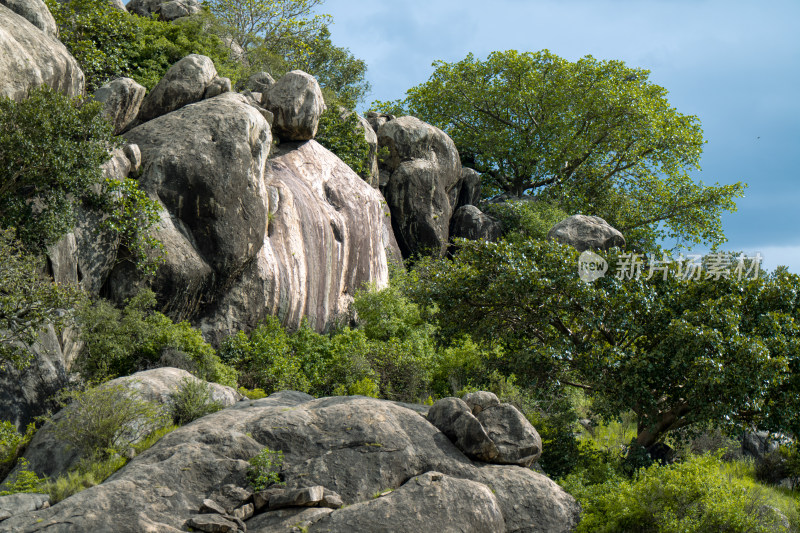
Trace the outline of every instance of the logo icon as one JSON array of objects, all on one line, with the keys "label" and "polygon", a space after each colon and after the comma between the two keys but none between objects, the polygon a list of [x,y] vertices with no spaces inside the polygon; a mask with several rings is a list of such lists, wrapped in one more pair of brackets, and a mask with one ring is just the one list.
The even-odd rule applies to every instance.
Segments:
[{"label": "logo icon", "polygon": [[578,261],[578,272],[580,280],[591,283],[604,276],[608,269],[608,263],[604,258],[593,252],[586,250],[580,254]]}]

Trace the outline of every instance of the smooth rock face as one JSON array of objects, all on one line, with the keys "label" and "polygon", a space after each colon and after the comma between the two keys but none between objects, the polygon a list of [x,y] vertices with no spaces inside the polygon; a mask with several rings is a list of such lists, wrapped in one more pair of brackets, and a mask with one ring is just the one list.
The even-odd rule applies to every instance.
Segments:
[{"label": "smooth rock face", "polygon": [[[125,138],[139,146],[144,161],[139,186],[162,205],[161,219],[153,234],[165,244],[167,261],[159,269],[152,285],[167,313],[175,319],[196,318],[202,304],[208,304],[235,279],[256,256],[264,241],[267,222],[267,194],[264,179],[264,167],[271,144],[269,124],[240,94],[226,93],[217,97],[185,107],[139,126],[126,133]],[[136,291],[142,278],[129,264],[120,263],[113,270],[107,283],[110,295],[121,301]]]},{"label": "smooth rock face", "polygon": [[0,515],[4,512],[10,516],[41,509],[46,503],[49,504],[50,498],[48,494],[28,493],[18,493],[5,496],[0,496]]},{"label": "smooth rock face", "polygon": [[141,122],[146,122],[176,110],[191,103],[199,101],[203,98],[206,88],[216,78],[217,73],[212,60],[206,56],[195,54],[190,54],[171,66],[165,75],[145,98],[141,106],[138,118]]},{"label": "smooth rock face", "polygon": [[114,134],[117,135],[127,129],[137,117],[138,113],[146,92],[146,88],[129,78],[118,78],[104,85],[95,91],[93,98],[103,104],[102,113],[114,124]]},{"label": "smooth rock face", "polygon": [[[63,474],[80,459],[79,455],[68,447],[56,437],[53,429],[54,423],[62,419],[69,407],[55,414],[51,420],[38,430],[24,454],[30,465],[30,469],[41,476],[57,476]],[[194,378],[188,371],[175,368],[156,368],[109,381],[104,386],[124,385],[126,389],[136,391],[142,399],[166,405],[170,402],[172,394],[178,390],[183,379]],[[212,399],[227,407],[235,404],[244,397],[235,389],[214,383],[209,383]]]},{"label": "smooth rock face", "polygon": [[410,480],[390,494],[368,501],[358,503],[333,513],[311,525],[308,532],[350,533],[356,531],[379,533],[417,533],[421,531],[434,531],[444,533],[492,533],[506,531],[506,527],[498,500],[487,486],[469,480],[452,477],[436,472],[428,472]]},{"label": "smooth rock face", "polygon": [[264,92],[262,96],[262,105],[274,115],[273,131],[281,140],[290,141],[300,141],[313,139],[317,131],[319,119],[325,108],[323,96],[317,80],[312,76],[300,70],[294,70],[286,74]]},{"label": "smooth rock face", "polygon": [[497,396],[493,393],[486,391],[476,391],[465,394],[462,399],[471,410],[472,414],[476,416],[483,411],[488,408],[501,405]]},{"label": "smooth rock face", "polygon": [[452,207],[449,196],[451,189],[457,185],[461,176],[461,166],[458,153],[452,140],[442,131],[413,117],[407,116],[385,122],[378,131],[379,146],[388,148],[390,154],[381,164],[381,190],[390,208],[395,236],[404,258],[424,250],[443,253],[449,238],[449,225],[452,212]]},{"label": "smooth rock face", "polygon": [[[54,532],[77,531],[113,531],[117,533],[149,531],[179,531],[218,487],[228,483],[246,486],[247,461],[265,447],[283,451],[284,461],[282,472],[288,490],[319,485],[337,492],[348,507],[332,511],[307,509],[309,515],[327,513],[327,524],[343,524],[350,520],[372,520],[393,509],[409,509],[394,525],[412,519],[418,524],[440,524],[436,517],[449,512],[446,507],[432,502],[452,502],[447,494],[456,493],[461,501],[456,508],[466,516],[452,519],[477,524],[493,524],[491,531],[558,533],[570,531],[577,525],[579,509],[575,500],[545,476],[517,466],[477,464],[467,459],[448,438],[415,411],[387,401],[358,397],[311,398],[301,393],[281,392],[259,401],[244,401],[171,432],[100,485],[82,491],[48,509],[28,513],[0,522],[0,531]],[[271,513],[253,516],[247,523],[248,531],[275,531],[255,525],[264,524]],[[275,512],[298,523],[300,513],[289,509]],[[372,496],[389,488],[396,491],[375,500]],[[364,505],[365,513],[347,510]],[[506,528],[499,526],[498,508]]]},{"label": "smooth rock face", "polygon": [[0,5],[3,5],[12,11],[21,16],[38,28],[48,36],[54,39],[58,39],[58,29],[55,20],[45,4],[42,0],[0,0]]},{"label": "smooth rock face", "polygon": [[573,215],[553,226],[549,231],[547,237],[572,246],[580,252],[589,249],[601,249],[605,250],[614,247],[622,247],[626,244],[622,234],[603,219],[597,216]]},{"label": "smooth rock face", "polygon": [[498,454],[498,449],[480,422],[472,413],[470,408],[463,400],[453,397],[440,399],[432,405],[426,418],[446,436],[468,457],[485,462],[493,462]]},{"label": "smooth rock face", "polygon": [[478,208],[473,205],[464,205],[456,210],[450,222],[450,238],[464,238],[472,240],[477,240],[482,239],[488,241],[495,241],[500,238],[502,231],[502,225],[500,221],[482,212]]},{"label": "smooth rock face", "polygon": [[267,71],[263,71],[252,74],[247,79],[244,83],[237,84],[237,90],[241,91],[244,90],[248,90],[254,93],[259,93],[263,94],[265,92],[276,83],[272,76]]},{"label": "smooth rock face", "polygon": [[497,448],[498,453],[492,462],[502,464],[515,464],[526,467],[530,466],[541,456],[542,444],[539,434],[522,413],[510,404],[492,405],[480,411],[476,417]]},{"label": "smooth rock face", "polygon": [[[0,72],[4,73],[0,79],[0,95],[18,101],[26,97],[30,90],[41,85],[47,85],[71,97],[83,94],[85,82],[83,74],[77,62],[69,53],[61,42],[48,35],[21,16],[4,6],[0,5]],[[30,6],[22,3],[16,5]]]},{"label": "smooth rock face", "polygon": [[297,145],[284,143],[279,147],[281,151],[267,162],[265,178],[268,183],[269,228],[260,245],[255,259],[226,291],[219,303],[200,323],[202,332],[214,342],[233,332],[251,329],[267,315],[277,315],[287,327],[296,328],[306,316],[311,326],[319,330],[325,329],[340,314],[346,311],[355,291],[368,281],[384,288],[388,282],[387,242],[383,227],[385,216],[381,195],[367,184],[337,157],[314,140]]}]

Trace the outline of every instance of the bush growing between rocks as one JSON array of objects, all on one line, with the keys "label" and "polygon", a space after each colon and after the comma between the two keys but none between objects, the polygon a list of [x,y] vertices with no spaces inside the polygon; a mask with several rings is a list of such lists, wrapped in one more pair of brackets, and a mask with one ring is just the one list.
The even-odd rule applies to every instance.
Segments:
[{"label": "bush growing between rocks", "polygon": [[258,454],[249,460],[250,466],[247,472],[247,478],[255,492],[263,491],[273,484],[282,484],[280,476],[280,472],[283,462],[283,454],[281,450],[274,451],[266,447]]},{"label": "bush growing between rocks", "polygon": [[501,220],[503,231],[503,236],[507,241],[515,242],[533,239],[546,239],[548,231],[557,223],[570,216],[556,206],[542,200],[529,201],[512,199],[504,202],[494,203],[484,203],[480,206],[484,213]]},{"label": "bush growing between rocks", "polygon": [[222,404],[212,399],[211,392],[211,387],[206,383],[194,378],[185,378],[181,380],[179,388],[171,397],[170,410],[173,420],[176,425],[184,425],[204,416],[222,409]]},{"label": "bush growing between rocks", "polygon": [[164,350],[170,348],[183,352],[191,358],[193,368],[187,369],[202,379],[230,386],[236,386],[236,371],[222,363],[213,348],[204,341],[200,332],[192,328],[188,322],[173,323],[169,318],[153,309],[156,305],[155,294],[149,290],[143,290],[128,301],[124,309],[117,309],[109,301],[99,300],[84,306],[78,311],[78,322],[81,328],[81,337],[86,345],[75,363],[84,378],[90,381],[101,381],[124,375],[155,366]]},{"label": "bush growing between rocks", "polygon": [[370,147],[366,141],[363,133],[358,128],[359,123],[356,114],[352,112],[344,116],[336,101],[330,102],[326,100],[327,108],[320,118],[315,140],[335,154],[361,177],[365,179],[369,177],[370,171],[369,155]]},{"label": "bush growing between rocks", "polygon": [[97,460],[124,453],[150,434],[168,424],[168,417],[162,406],[142,399],[135,393],[121,384],[92,387],[82,391],[69,391],[63,394],[62,400],[65,406],[64,416],[55,422],[54,428],[56,436],[80,452],[85,460]]},{"label": "bush growing between rocks", "polygon": [[34,422],[28,425],[24,434],[22,434],[17,430],[15,425],[8,421],[2,421],[0,424],[0,480],[4,479],[8,473],[13,467],[24,450],[32,438],[36,430]]},{"label": "bush growing between rocks", "polygon": [[18,493],[42,493],[45,489],[47,480],[43,478],[39,478],[34,472],[30,470],[28,461],[23,458],[19,458],[19,470],[16,472],[13,483],[8,484],[8,490],[0,491],[0,496],[5,496]]}]

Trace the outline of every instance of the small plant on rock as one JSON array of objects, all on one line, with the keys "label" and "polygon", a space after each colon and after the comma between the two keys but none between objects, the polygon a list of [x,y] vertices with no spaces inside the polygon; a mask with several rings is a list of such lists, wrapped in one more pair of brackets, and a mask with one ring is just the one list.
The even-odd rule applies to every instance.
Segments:
[{"label": "small plant on rock", "polygon": [[262,491],[274,484],[282,484],[280,476],[280,471],[283,464],[283,454],[281,450],[274,451],[266,447],[258,454],[249,460],[250,466],[247,473],[248,480],[255,491]]},{"label": "small plant on rock", "polygon": [[198,379],[191,377],[187,377],[182,380],[179,388],[176,392],[172,394],[170,409],[173,420],[176,425],[183,425],[219,410],[223,407],[221,403],[212,399],[210,385]]}]

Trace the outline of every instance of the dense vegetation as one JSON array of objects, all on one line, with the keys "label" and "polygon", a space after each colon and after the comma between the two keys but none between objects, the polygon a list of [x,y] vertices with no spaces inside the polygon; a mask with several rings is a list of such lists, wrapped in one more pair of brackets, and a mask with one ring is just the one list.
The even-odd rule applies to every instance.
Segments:
[{"label": "dense vegetation", "polygon": [[[405,100],[380,105],[386,110],[410,112],[450,133],[465,164],[482,172],[485,192],[534,197],[480,206],[504,224],[499,243],[458,241],[450,258],[416,257],[381,291],[364,288],[352,304],[358,320],[321,335],[307,326],[288,332],[274,316],[251,331],[235,333],[215,349],[187,322],[176,323],[155,310],[154,294],[144,290],[120,307],[53,283],[46,275],[44,250],[73,226],[78,209],[100,210],[144,269],[153,241],[146,235],[157,214],[134,181],[105,181],[99,169],[115,141],[96,104],[37,89],[25,102],[0,101],[0,254],[0,365],[25,366],[28,346],[45,324],[77,326],[85,346],[74,363],[85,383],[61,396],[70,411],[55,428],[85,458],[75,471],[57,480],[40,480],[21,463],[11,491],[49,490],[54,502],[102,480],[124,464],[127,450],[144,448],[175,427],[219,409],[204,381],[187,378],[166,407],[155,406],[107,380],[157,366],[177,366],[204,380],[238,387],[252,398],[289,388],[316,395],[356,395],[425,403],[473,390],[489,390],[520,408],[541,433],[545,450],[539,465],[580,500],[585,510],[581,531],[776,531],[800,528],[796,497],[761,483],[800,479],[800,399],[800,277],[783,269],[753,279],[707,276],[713,265],[701,266],[696,280],[678,274],[675,263],[648,279],[609,275],[589,285],[577,278],[575,250],[546,240],[547,229],[573,212],[600,214],[624,231],[634,249],[655,254],[640,265],[645,273],[663,257],[658,244],[665,237],[715,246],[725,242],[719,214],[732,209],[743,185],[708,186],[692,181],[687,172],[698,164],[704,140],[696,117],[682,115],[667,103],[666,90],[649,82],[647,71],[589,57],[571,63],[552,54],[505,52],[438,65],[429,82],[409,90]],[[313,14],[320,0],[213,0],[202,13],[172,23],[116,12],[103,0],[48,1],[64,42],[85,71],[89,92],[118,76],[130,76],[150,90],[172,63],[193,52],[207,55],[234,84],[263,69],[277,77],[297,67],[318,77],[328,105],[317,138],[366,179],[368,147],[351,110],[369,93],[365,63],[331,41],[328,16]],[[791,443],[755,465],[720,450],[739,445],[724,438],[752,425],[784,434]],[[8,422],[0,422],[0,478],[14,466],[36,428],[21,433]],[[267,449],[251,461],[250,479],[255,487],[279,482],[280,452]],[[676,465],[655,463],[649,451],[666,442],[679,453]],[[725,443],[700,449],[715,434]],[[612,264],[619,250],[602,254]]]}]

